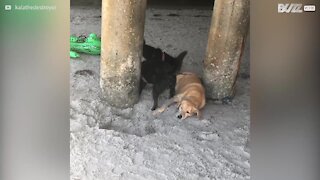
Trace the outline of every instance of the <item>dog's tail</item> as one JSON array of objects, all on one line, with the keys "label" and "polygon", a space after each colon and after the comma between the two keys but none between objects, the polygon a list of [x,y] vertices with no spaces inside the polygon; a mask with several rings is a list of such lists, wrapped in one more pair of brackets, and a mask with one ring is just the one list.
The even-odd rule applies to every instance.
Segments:
[{"label": "dog's tail", "polygon": [[176,73],[179,72],[182,66],[183,60],[185,57],[187,53],[187,51],[183,51],[183,52],[179,54],[176,58],[177,61],[175,62],[177,62],[176,67],[176,72],[175,70]]}]

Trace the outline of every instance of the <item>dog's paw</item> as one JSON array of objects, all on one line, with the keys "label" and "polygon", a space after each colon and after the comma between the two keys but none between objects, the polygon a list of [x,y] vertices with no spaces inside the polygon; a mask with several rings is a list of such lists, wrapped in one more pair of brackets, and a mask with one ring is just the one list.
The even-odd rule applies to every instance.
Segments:
[{"label": "dog's paw", "polygon": [[152,114],[155,116],[159,115],[161,113],[159,111],[155,110],[155,112],[154,110]]},{"label": "dog's paw", "polygon": [[156,116],[160,114],[159,112],[155,111],[152,112],[153,116]]},{"label": "dog's paw", "polygon": [[163,106],[161,109],[160,107],[157,111],[161,113],[165,111],[165,108]]},{"label": "dog's paw", "polygon": [[151,109],[153,111],[157,109],[158,105],[154,104]]},{"label": "dog's paw", "polygon": [[155,110],[154,109],[153,114],[154,116],[158,115],[163,112],[164,112],[165,108],[159,108]]}]

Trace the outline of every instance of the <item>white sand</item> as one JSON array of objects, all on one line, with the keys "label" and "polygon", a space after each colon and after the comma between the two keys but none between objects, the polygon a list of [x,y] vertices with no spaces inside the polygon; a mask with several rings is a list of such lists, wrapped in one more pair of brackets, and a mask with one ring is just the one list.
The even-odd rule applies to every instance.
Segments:
[{"label": "white sand", "polygon": [[[144,90],[138,104],[131,108],[123,110],[118,110],[109,106],[101,99],[102,95],[99,86],[99,56],[92,56],[81,54],[81,59],[71,60],[70,85],[71,114],[70,125],[71,136],[70,145],[71,179],[93,179],[110,180],[117,179],[132,180],[173,179],[189,180],[204,179],[233,179],[237,180],[250,179],[250,170],[249,125],[250,102],[249,91],[249,79],[238,78],[236,97],[230,105],[215,104],[209,100],[203,112],[204,120],[200,121],[195,118],[189,118],[183,121],[176,118],[177,111],[173,105],[164,113],[155,118],[151,112],[152,101],[150,85]],[[176,55],[185,50],[189,51],[183,63],[182,70],[201,73],[202,61],[204,57],[212,11],[189,10],[170,10],[148,9],[147,14],[145,32],[146,43],[161,48],[170,54]],[[71,12],[71,34],[80,35],[94,32],[100,35],[100,9],[96,9],[81,7],[72,7]],[[242,66],[241,73],[248,74],[249,58],[247,46]],[[93,70],[93,75],[88,74],[78,75],[74,73],[79,70]],[[160,99],[160,106],[169,95],[166,91]],[[180,16],[168,16],[168,14],[177,14]]]}]

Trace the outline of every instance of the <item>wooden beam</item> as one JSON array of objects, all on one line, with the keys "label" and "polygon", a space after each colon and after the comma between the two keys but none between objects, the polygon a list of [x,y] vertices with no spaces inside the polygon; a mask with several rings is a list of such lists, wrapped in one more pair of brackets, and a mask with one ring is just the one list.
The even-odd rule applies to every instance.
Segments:
[{"label": "wooden beam", "polygon": [[204,62],[204,71],[203,77],[206,88],[207,97],[213,99],[217,99],[221,100],[225,98],[231,98],[234,96],[236,79],[239,69],[240,61],[249,25],[249,0],[215,0],[212,18],[207,47],[206,56]]},{"label": "wooden beam", "polygon": [[121,108],[126,108],[134,105],[138,101],[139,97],[138,91],[140,78],[142,50],[145,18],[146,0],[102,0],[102,31],[101,29],[102,37],[101,57],[100,76],[100,86],[104,95],[105,99],[110,105]]}]

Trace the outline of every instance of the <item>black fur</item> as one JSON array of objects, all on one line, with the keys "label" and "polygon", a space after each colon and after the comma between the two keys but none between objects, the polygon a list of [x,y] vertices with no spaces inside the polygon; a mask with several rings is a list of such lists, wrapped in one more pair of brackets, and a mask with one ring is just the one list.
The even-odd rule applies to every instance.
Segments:
[{"label": "black fur", "polygon": [[147,83],[153,84],[153,88],[152,92],[154,103],[151,110],[155,110],[158,106],[158,98],[161,93],[167,89],[171,90],[170,91],[170,98],[174,96],[175,93],[176,75],[180,70],[182,65],[183,60],[187,53],[187,51],[183,52],[175,58],[165,53],[159,48],[155,48],[144,43],[143,48],[143,55],[146,60],[142,62],[141,73],[142,77],[140,81],[140,94]]}]

